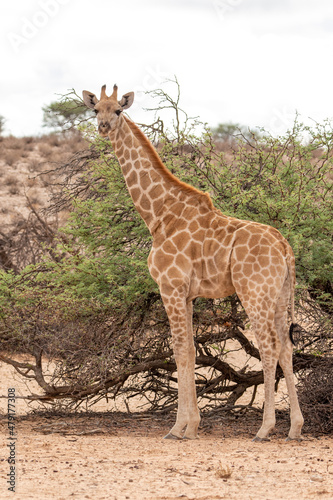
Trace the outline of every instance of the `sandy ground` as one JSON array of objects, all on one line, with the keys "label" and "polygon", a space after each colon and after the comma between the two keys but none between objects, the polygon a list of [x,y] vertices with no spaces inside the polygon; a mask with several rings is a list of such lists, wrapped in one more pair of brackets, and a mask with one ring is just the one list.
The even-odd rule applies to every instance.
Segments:
[{"label": "sandy ground", "polygon": [[[305,433],[303,442],[284,442],[289,428],[285,412],[279,412],[277,427],[270,442],[256,443],[251,441],[258,428],[261,416],[256,413],[237,416],[215,415],[203,417],[200,431],[200,439],[193,441],[171,441],[162,439],[172,425],[174,415],[160,416],[143,413],[105,412],[88,413],[65,416],[54,413],[27,413],[25,404],[22,400],[16,399],[15,440],[15,493],[8,491],[8,485],[10,443],[14,442],[8,430],[7,400],[2,398],[0,406],[0,473],[0,499],[14,498],[18,500],[35,499],[99,499],[162,500],[185,499],[201,500],[234,499],[333,499],[333,437],[315,436]],[[1,384],[1,394],[7,394],[8,388],[16,387],[16,395],[24,393],[25,387],[19,377],[13,373],[10,367],[3,364],[0,368]]]},{"label": "sandy ground", "polygon": [[[88,413],[70,416],[53,414],[29,413],[23,400],[17,399],[15,403],[15,440],[9,433],[7,399],[0,399],[0,499],[14,498],[18,500],[35,499],[57,499],[160,500],[189,499],[197,500],[282,499],[333,499],[333,437],[317,436],[305,433],[303,442],[284,442],[289,428],[285,412],[279,413],[276,431],[270,442],[256,443],[251,441],[260,424],[261,415],[257,413],[228,417],[224,414],[203,417],[200,430],[200,439],[193,441],[171,441],[162,439],[174,422],[175,415],[159,416],[140,413],[110,412]],[[40,171],[39,162],[47,159],[47,149],[54,160],[54,148],[44,144],[44,157],[41,157],[40,145],[33,144],[27,158],[20,163],[16,145],[12,152],[18,157],[11,166],[0,160],[0,173],[5,178],[1,186],[1,198],[6,201],[1,210],[1,224],[14,224],[17,218],[27,217],[24,189],[36,205],[44,205],[46,197],[45,189],[34,176]],[[14,387],[18,397],[30,392],[22,380],[9,366],[0,363],[0,395],[7,395],[9,388]],[[7,460],[12,446],[15,457],[15,492],[8,491],[10,466]],[[283,399],[278,408],[284,409]],[[230,362],[232,352],[228,356]]]}]

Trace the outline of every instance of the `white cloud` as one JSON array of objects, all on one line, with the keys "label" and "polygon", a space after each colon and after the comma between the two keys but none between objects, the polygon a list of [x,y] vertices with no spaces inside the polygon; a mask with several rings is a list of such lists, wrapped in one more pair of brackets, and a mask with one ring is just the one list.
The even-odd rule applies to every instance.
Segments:
[{"label": "white cloud", "polygon": [[142,109],[145,103],[142,91],[161,85],[164,78],[176,74],[181,85],[183,108],[213,125],[225,121],[236,121],[246,124],[276,128],[280,121],[281,130],[296,108],[303,117],[311,116],[319,121],[331,115],[330,64],[333,46],[333,17],[331,13],[331,0],[310,1],[286,0],[278,2],[271,0],[171,0],[125,0],[121,2],[101,0],[92,3],[85,0],[43,0],[29,1],[17,0],[12,4],[3,4],[0,25],[3,47],[2,67],[7,69],[3,74],[0,113],[7,118],[7,127],[14,134],[26,135],[41,132],[42,106],[56,99],[56,95],[74,87],[79,93],[84,88],[98,93],[102,84],[106,83],[109,89],[116,82],[122,92],[137,90],[137,102],[130,112],[134,120],[143,121],[148,117]]}]

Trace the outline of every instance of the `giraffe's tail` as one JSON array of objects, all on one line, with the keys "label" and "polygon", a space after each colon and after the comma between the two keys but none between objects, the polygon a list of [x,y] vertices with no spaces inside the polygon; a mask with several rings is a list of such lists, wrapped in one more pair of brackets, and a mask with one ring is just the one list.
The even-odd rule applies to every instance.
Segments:
[{"label": "giraffe's tail", "polygon": [[293,332],[294,328],[298,325],[295,323],[291,323],[289,330],[289,336],[291,341],[293,345],[296,345],[293,338]]},{"label": "giraffe's tail", "polygon": [[291,341],[294,346],[295,344],[293,337],[293,331],[297,325],[295,321],[295,287],[296,283],[295,266],[295,259],[292,251],[290,247],[290,249],[287,253],[287,260],[288,272],[290,283],[290,306],[291,324],[289,330],[289,336]]}]

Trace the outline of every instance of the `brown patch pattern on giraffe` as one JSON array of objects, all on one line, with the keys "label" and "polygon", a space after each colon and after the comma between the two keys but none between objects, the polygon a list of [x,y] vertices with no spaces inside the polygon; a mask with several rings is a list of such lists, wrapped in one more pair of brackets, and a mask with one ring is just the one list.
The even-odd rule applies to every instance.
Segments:
[{"label": "brown patch pattern on giraffe", "polygon": [[197,404],[194,374],[195,354],[192,332],[192,300],[196,297],[223,298],[236,291],[251,321],[259,345],[265,378],[265,408],[263,422],[256,439],[264,440],[275,425],[274,398],[275,371],[278,360],[284,372],[290,397],[291,411],[291,425],[289,437],[297,440],[300,436],[303,420],[298,403],[292,368],[292,346],[289,336],[287,324],[288,306],[291,302],[291,316],[294,323],[294,299],[295,272],[293,252],[288,243],[277,230],[269,226],[225,216],[214,207],[208,194],[202,192],[180,181],[167,170],[152,145],[140,129],[120,112],[119,106],[128,107],[133,99],[132,93],[127,94],[118,102],[115,87],[112,95],[107,99],[104,88],[100,102],[92,93],[83,93],[86,104],[90,107],[97,101],[98,111],[97,119],[106,120],[110,130],[108,134],[120,164],[129,192],[138,211],[146,223],[153,237],[153,245],[148,261],[149,270],[153,278],[158,284],[170,323],[174,353],[177,364],[179,399],[176,423],[167,437],[180,438],[195,438],[200,420]]}]

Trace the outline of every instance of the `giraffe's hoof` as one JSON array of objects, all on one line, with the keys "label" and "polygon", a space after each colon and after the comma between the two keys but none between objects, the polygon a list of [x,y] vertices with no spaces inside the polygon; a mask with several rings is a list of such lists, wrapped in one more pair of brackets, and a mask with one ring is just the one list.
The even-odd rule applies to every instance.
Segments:
[{"label": "giraffe's hoof", "polygon": [[173,435],[172,433],[168,433],[163,439],[171,439],[176,440],[180,440],[183,438]]},{"label": "giraffe's hoof", "polygon": [[183,437],[184,440],[195,440],[200,438],[198,437],[200,436],[196,435],[192,437],[186,436]]},{"label": "giraffe's hoof", "polygon": [[302,442],[304,440],[303,437],[300,436],[296,437],[292,438],[294,437],[289,437],[289,435],[286,439],[286,442],[294,441],[298,442]]},{"label": "giraffe's hoof", "polygon": [[252,441],[255,442],[270,442],[270,438],[267,437],[263,438],[258,437],[260,436],[255,436]]}]

